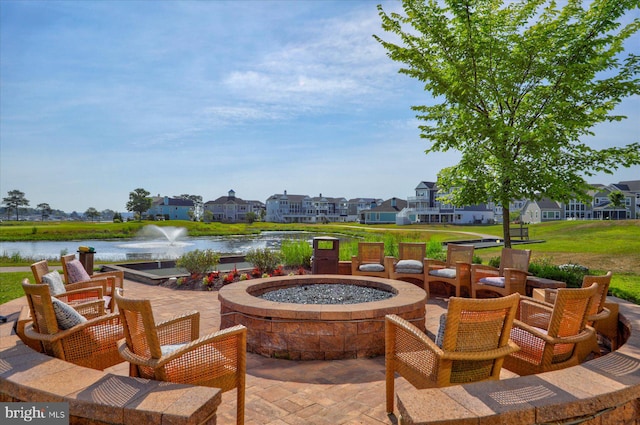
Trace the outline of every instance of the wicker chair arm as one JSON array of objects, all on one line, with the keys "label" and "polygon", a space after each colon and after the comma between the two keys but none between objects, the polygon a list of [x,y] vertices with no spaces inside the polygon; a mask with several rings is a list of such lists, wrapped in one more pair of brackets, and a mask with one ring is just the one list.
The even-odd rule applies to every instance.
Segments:
[{"label": "wicker chair arm", "polygon": [[434,343],[428,336],[415,326],[406,320],[396,315],[391,314],[386,316],[387,321],[387,325],[393,326],[395,328],[395,332],[401,332],[416,342],[425,350],[433,352],[436,356],[441,357],[444,353],[444,351]]},{"label": "wicker chair arm", "polygon": [[[57,298],[61,300],[66,300],[70,302],[78,299],[82,299],[101,300],[104,294],[104,286],[87,286],[86,288],[82,288],[71,290],[65,292],[55,296]],[[81,296],[86,295],[85,298]],[[70,297],[72,299],[69,301]]]},{"label": "wicker chair arm", "polygon": [[522,295],[526,295],[526,278],[530,273],[518,269],[508,268],[503,269],[503,273],[505,280],[505,287],[509,293],[519,293]]},{"label": "wicker chair arm", "polygon": [[[187,353],[198,349],[201,347],[226,341],[240,338],[240,335],[244,333],[246,328],[240,324],[233,327],[224,329],[197,339],[192,341],[168,354],[163,356],[157,360],[156,367],[160,367],[173,360],[181,357]],[[213,351],[204,351],[200,354],[207,357],[207,354],[213,354]],[[212,356],[211,361],[217,360]]]},{"label": "wicker chair arm", "polygon": [[[89,319],[85,322],[65,330],[60,330],[54,334],[44,334],[37,332],[33,329],[33,323],[29,324],[25,329],[25,334],[30,338],[46,342],[55,342],[63,339],[89,328],[105,324],[120,325],[120,318],[119,313],[113,313]],[[122,332],[122,327],[120,326],[120,332]]]},{"label": "wicker chair arm", "polygon": [[476,351],[469,351],[465,352],[459,351],[455,352],[447,351],[443,352],[443,359],[451,360],[470,361],[476,361],[491,360],[505,356],[520,350],[520,347],[512,341],[509,341],[507,346],[490,350]]},{"label": "wicker chair arm", "polygon": [[483,278],[487,277],[491,277],[500,276],[500,270],[491,266],[479,264],[471,264],[472,279],[476,282]]},{"label": "wicker chair arm", "polygon": [[116,287],[121,288],[123,288],[124,275],[124,271],[108,271],[104,272],[94,273],[93,276],[95,278],[114,278]]},{"label": "wicker chair arm", "polygon": [[608,308],[604,307],[599,313],[592,315],[589,316],[587,320],[589,321],[596,322],[607,318],[610,316],[611,312]]},{"label": "wicker chair arm", "polygon": [[200,314],[196,311],[192,311],[172,318],[168,320],[157,323],[156,328],[160,344],[162,345],[182,343],[186,343],[198,339],[199,335],[199,328]]},{"label": "wicker chair arm", "polygon": [[519,270],[521,269],[511,268],[504,268],[503,271],[505,277],[509,275],[516,275],[511,277],[525,279],[526,281],[526,277],[532,275],[532,274],[527,271]]},{"label": "wicker chair arm", "polygon": [[68,291],[73,291],[73,290],[89,288],[100,286],[103,288],[103,294],[106,294],[107,290],[108,283],[109,283],[107,278],[102,279],[94,279],[65,284],[65,290]]},{"label": "wicker chair arm", "polygon": [[544,332],[541,332],[539,328],[531,326],[518,320],[514,320],[513,327],[521,329],[544,341],[549,344],[573,344],[581,342],[591,337],[592,334],[595,333],[595,329],[588,326],[578,334],[565,337],[552,337]]},{"label": "wicker chair arm", "polygon": [[390,256],[385,256],[384,261],[384,266],[386,270],[395,270],[395,265],[397,264],[398,260],[396,257]]},{"label": "wicker chair arm", "polygon": [[158,366],[159,359],[155,359],[150,357],[142,357],[136,354],[130,350],[127,344],[126,339],[121,339],[117,341],[118,351],[121,357],[126,361],[139,366],[144,366],[154,368]]}]

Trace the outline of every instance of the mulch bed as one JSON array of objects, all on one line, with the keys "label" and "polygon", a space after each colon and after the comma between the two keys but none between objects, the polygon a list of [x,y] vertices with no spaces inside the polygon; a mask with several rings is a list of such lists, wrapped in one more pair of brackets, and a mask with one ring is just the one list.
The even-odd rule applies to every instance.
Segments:
[{"label": "mulch bed", "polygon": [[297,268],[281,267],[270,274],[264,274],[256,270],[250,271],[233,271],[228,273],[220,272],[215,272],[203,275],[199,274],[188,277],[168,280],[161,284],[161,286],[179,290],[206,291],[215,291],[226,285],[264,277],[311,274],[311,269],[302,267]]}]

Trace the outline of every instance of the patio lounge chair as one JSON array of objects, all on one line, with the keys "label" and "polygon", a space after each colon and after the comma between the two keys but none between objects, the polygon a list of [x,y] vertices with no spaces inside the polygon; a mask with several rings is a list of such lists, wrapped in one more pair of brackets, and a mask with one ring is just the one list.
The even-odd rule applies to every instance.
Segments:
[{"label": "patio lounge chair", "polygon": [[562,369],[579,364],[577,345],[592,338],[595,332],[593,328],[586,326],[594,296],[598,290],[598,283],[593,283],[589,288],[562,288],[557,290],[556,300],[553,305],[527,297],[521,297],[519,311],[511,332],[511,339],[520,346],[521,350],[508,356],[503,364],[505,368],[519,375],[527,375]]},{"label": "patio lounge chair", "polygon": [[421,287],[425,287],[425,271],[427,270],[425,257],[426,247],[426,243],[401,243],[398,244],[398,258],[389,256],[385,258],[385,267],[389,272],[389,278],[416,283]]},{"label": "patio lounge chair", "polygon": [[501,367],[505,356],[520,349],[509,338],[510,332],[518,305],[519,295],[515,294],[507,297],[488,299],[450,298],[448,312],[441,317],[441,325],[436,343],[416,327],[405,320],[395,315],[386,316],[385,329],[386,408],[389,413],[393,412],[394,400],[394,373],[398,373],[417,388],[441,387],[478,381],[499,379]]},{"label": "patio lounge chair", "polygon": [[[606,299],[608,292],[612,275],[611,270],[607,274],[599,276],[591,275],[584,275],[582,283],[582,288],[586,288],[590,286],[594,283],[598,283],[598,290],[594,296],[588,316],[587,325],[596,328],[598,321],[607,319],[610,315],[610,311],[605,306]],[[579,361],[582,362],[592,353],[596,356],[600,356],[601,352],[595,332],[592,337],[585,342],[580,344],[579,349]],[[544,301],[554,304],[557,296],[557,289],[544,289]]]},{"label": "patio lounge chair", "polygon": [[447,256],[445,262],[433,259],[427,259],[426,265],[427,267],[427,273],[425,277],[425,289],[429,295],[431,282],[442,282],[455,288],[455,297],[461,297],[461,288],[464,288],[470,296],[471,291],[470,280],[470,270],[473,259],[474,245],[462,245],[449,243],[447,246]]},{"label": "patio lounge chair", "polygon": [[124,337],[119,315],[115,314],[103,315],[89,319],[67,304],[50,295],[48,284],[30,284],[26,278],[21,285],[24,289],[33,321],[25,327],[24,332],[27,338],[40,342],[45,353],[66,361],[85,367],[101,370],[123,362],[118,352],[117,341]]},{"label": "patio lounge chair", "polygon": [[[112,310],[114,304],[112,297],[106,295],[108,287],[114,284],[113,278],[97,278],[74,283],[64,284],[62,277],[58,271],[49,269],[46,259],[30,265],[36,284],[47,283],[50,287],[50,294],[55,297],[60,299],[64,296],[64,301],[76,308],[78,304],[82,304],[86,302],[101,300],[104,306],[103,313],[105,308]],[[101,288],[100,294],[96,290],[97,286]]]},{"label": "patio lounge chair", "polygon": [[358,254],[352,257],[351,267],[352,275],[369,276],[385,278],[389,277],[389,272],[385,267],[384,242],[358,242]]},{"label": "patio lounge chair", "polygon": [[119,348],[122,358],[130,362],[130,375],[134,376],[162,381],[216,387],[226,391],[237,388],[237,424],[244,424],[246,357],[246,327],[239,325],[200,337],[199,330],[200,313],[195,311],[160,323],[155,323],[150,301],[124,298],[117,289],[115,298],[124,327],[125,339],[119,341]]},{"label": "patio lounge chair", "polygon": [[526,297],[526,279],[529,274],[528,272],[531,250],[519,250],[508,248],[503,248],[501,254],[500,267],[496,268],[486,265],[474,264],[471,268],[471,281],[472,297],[477,298],[479,292],[487,292],[504,296],[514,293],[518,293]]},{"label": "patio lounge chair", "polygon": [[123,288],[124,280],[124,271],[112,271],[96,273],[89,275],[79,260],[75,258],[75,254],[61,255],[61,260],[65,282],[69,284],[97,278],[111,278],[115,279],[114,285],[107,286],[106,296],[113,298],[113,288]]}]

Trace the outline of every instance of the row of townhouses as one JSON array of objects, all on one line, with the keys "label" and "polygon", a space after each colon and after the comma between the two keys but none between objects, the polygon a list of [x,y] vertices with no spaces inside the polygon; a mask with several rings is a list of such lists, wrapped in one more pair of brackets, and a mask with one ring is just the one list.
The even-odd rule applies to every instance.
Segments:
[{"label": "row of townhouses", "polygon": [[[189,200],[159,196],[153,198],[153,204],[147,215],[159,218],[189,220],[203,212],[205,219],[224,222],[247,222],[247,214],[252,213],[268,222],[291,223],[356,222],[368,224],[394,224],[405,225],[420,223],[481,224],[499,223],[503,221],[501,206],[491,203],[460,207],[456,207],[440,200],[442,193],[434,182],[421,181],[415,189],[415,195],[404,199],[394,197],[387,200],[365,197],[352,199],[328,197],[321,195],[314,197],[284,193],[271,195],[265,202],[239,199],[233,190],[215,200],[204,203],[202,207],[203,211],[197,211],[200,207]],[[519,212],[523,223],[536,223],[557,220],[582,220],[631,219],[640,217],[640,179],[607,185],[594,185],[589,193],[590,202],[583,202],[576,200],[564,204],[549,199],[513,201],[510,206],[511,212]],[[612,205],[609,195],[613,192],[621,192],[623,199],[619,206]]]}]

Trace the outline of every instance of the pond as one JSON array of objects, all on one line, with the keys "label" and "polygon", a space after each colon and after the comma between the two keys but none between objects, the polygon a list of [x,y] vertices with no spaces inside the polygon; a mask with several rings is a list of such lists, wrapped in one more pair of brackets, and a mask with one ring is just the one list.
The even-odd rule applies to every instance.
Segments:
[{"label": "pond", "polygon": [[141,259],[149,260],[166,259],[176,259],[186,252],[198,249],[200,250],[209,249],[222,254],[246,254],[249,250],[260,248],[279,249],[283,240],[291,239],[296,240],[302,239],[311,243],[316,234],[305,232],[270,231],[254,235],[223,236],[217,237],[184,237],[171,241],[164,239],[140,239],[52,241],[0,242],[0,254],[11,256],[18,254],[22,257],[36,260],[45,259],[58,259],[62,254],[75,253],[79,246],[89,246],[94,248],[96,252],[94,261],[127,261]]}]

